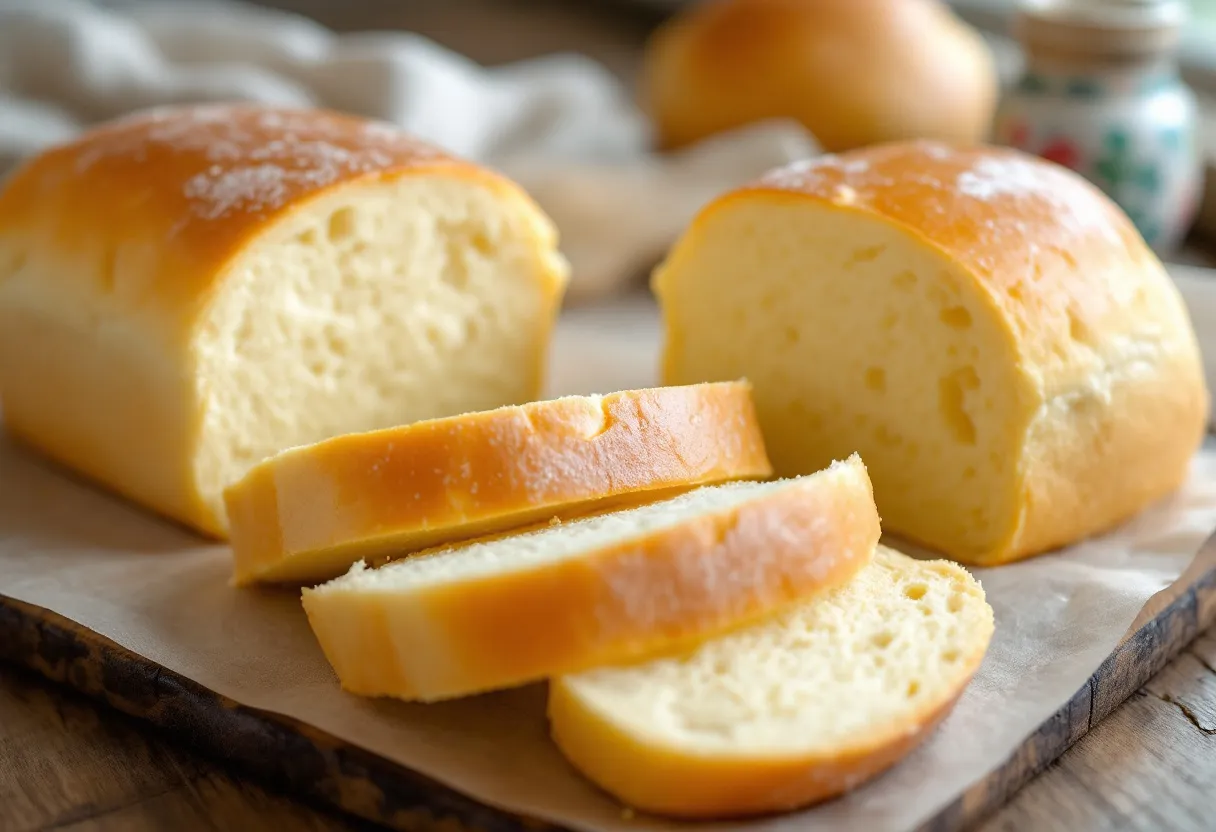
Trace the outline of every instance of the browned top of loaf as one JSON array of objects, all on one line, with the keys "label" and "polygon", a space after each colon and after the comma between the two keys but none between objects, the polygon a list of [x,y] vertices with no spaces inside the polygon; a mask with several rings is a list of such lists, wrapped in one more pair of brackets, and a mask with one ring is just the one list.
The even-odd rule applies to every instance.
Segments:
[{"label": "browned top of loaf", "polygon": [[[29,160],[12,175],[0,195],[0,235],[9,245],[55,252],[78,260],[77,268],[63,269],[86,281],[122,280],[127,276],[157,281],[160,293],[171,280],[189,294],[202,288],[242,244],[271,221],[311,197],[348,181],[394,177],[402,173],[444,166],[474,173],[480,169],[452,158],[392,126],[329,111],[282,109],[250,104],[212,104],[157,109],[105,124]],[[91,261],[100,256],[112,260],[109,269],[96,268]]]},{"label": "browned top of loaf", "polygon": [[1080,360],[1107,337],[1165,323],[1185,339],[1187,332],[1180,306],[1161,265],[1124,213],[1094,186],[1067,169],[1014,150],[985,147],[960,149],[936,142],[920,141],[888,144],[807,160],[776,170],[716,201],[719,207],[756,192],[789,193],[892,220],[973,273],[1020,335],[1024,354],[1036,363],[1055,366],[1048,379],[1068,386],[1080,372],[1092,370],[1092,361]]}]

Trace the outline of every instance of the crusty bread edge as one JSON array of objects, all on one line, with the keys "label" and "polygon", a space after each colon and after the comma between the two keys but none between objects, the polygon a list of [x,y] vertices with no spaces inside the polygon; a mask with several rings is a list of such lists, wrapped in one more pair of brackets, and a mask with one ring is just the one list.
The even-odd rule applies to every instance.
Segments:
[{"label": "crusty bread edge", "polygon": [[[323,581],[345,572],[355,560],[432,547],[552,517],[566,518],[595,511],[603,504],[620,505],[677,489],[740,479],[764,479],[772,474],[747,381],[623,391],[600,397],[576,396],[421,422],[397,428],[344,436],[284,452],[261,463],[225,492],[236,585],[268,580]],[[303,575],[289,572],[292,557],[321,555],[330,569]],[[411,546],[405,538],[417,534],[426,542]],[[330,496],[341,493],[349,498],[334,502]]]},{"label": "crusty bread edge", "polygon": [[[896,764],[919,746],[951,711],[983,662],[993,633],[992,611],[988,606],[988,629],[971,654],[962,658],[955,682],[942,698],[927,702],[905,721],[859,736],[832,754],[734,756],[720,759],[669,746],[651,744],[625,731],[579,699],[559,676],[550,681],[548,709],[552,739],[573,767],[630,808],[674,818],[700,820],[748,817],[803,808],[835,797],[860,786]],[[924,563],[966,575],[965,569],[949,561],[931,561]],[[979,583],[968,577],[980,593],[980,601],[986,605]]]},{"label": "crusty bread edge", "polygon": [[[871,560],[880,531],[869,478],[859,457],[845,462],[846,480],[807,478],[800,484],[573,558],[522,571],[455,582],[411,592],[345,589],[338,582],[304,592],[302,601],[312,630],[345,689],[356,694],[430,701],[507,687],[602,665],[637,660],[682,647],[761,618],[776,609],[845,583]],[[746,585],[707,580],[712,575],[749,575]],[[712,557],[712,573],[698,563]]]}]

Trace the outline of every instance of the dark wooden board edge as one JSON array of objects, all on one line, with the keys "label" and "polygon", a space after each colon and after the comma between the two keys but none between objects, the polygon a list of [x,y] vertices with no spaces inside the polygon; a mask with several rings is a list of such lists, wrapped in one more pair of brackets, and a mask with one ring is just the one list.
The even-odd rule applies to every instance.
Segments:
[{"label": "dark wooden board edge", "polygon": [[[921,826],[918,832],[954,832],[975,826],[1005,804],[1014,794],[1059,757],[1153,677],[1194,640],[1216,622],[1216,534],[1205,542],[1192,565],[1180,580],[1151,599],[1128,635],[1073,697],[1020,746],[1004,763]],[[1162,602],[1183,582],[1186,587],[1168,602]]]},{"label": "dark wooden board edge", "polygon": [[[390,828],[412,832],[559,830],[551,824],[488,807],[442,784],[293,719],[241,705],[157,665],[78,624],[51,611],[0,595],[0,659],[23,665],[50,680],[67,685],[122,712],[150,722],[201,753],[223,761],[269,785]],[[1001,766],[924,824],[921,832],[952,832],[970,827],[991,814],[1154,675],[1216,619],[1216,561],[1210,540],[1181,592],[1153,616],[1141,622],[1064,707],[1049,719]]]},{"label": "dark wooden board edge", "polygon": [[153,723],[174,738],[205,755],[224,761],[270,786],[395,829],[416,832],[559,830],[553,825],[488,807],[438,782],[291,718],[244,706],[129,651],[114,642],[52,611],[0,595],[0,659],[24,666],[52,681],[67,685],[126,714]]}]

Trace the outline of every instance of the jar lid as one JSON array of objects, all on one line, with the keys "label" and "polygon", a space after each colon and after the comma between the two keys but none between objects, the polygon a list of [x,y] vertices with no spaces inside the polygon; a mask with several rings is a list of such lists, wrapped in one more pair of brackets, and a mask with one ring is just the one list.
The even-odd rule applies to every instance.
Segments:
[{"label": "jar lid", "polygon": [[1023,0],[1015,24],[1015,33],[1028,52],[1036,54],[1050,53],[1062,57],[1069,56],[1117,59],[1142,59],[1169,53],[1177,46],[1182,25],[1186,18],[1186,4],[1180,0]]}]

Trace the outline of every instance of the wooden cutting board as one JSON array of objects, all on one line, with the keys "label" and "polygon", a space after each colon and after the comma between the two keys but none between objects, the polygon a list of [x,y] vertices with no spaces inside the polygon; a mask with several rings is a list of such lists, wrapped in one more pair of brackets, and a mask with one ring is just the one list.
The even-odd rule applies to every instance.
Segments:
[{"label": "wooden cutting board", "polygon": [[[552,829],[547,823],[494,810],[414,772],[294,720],[241,706],[157,665],[52,612],[0,595],[0,659],[19,663],[56,682],[65,683],[128,714],[149,721],[202,752],[229,763],[271,785],[395,829],[497,830]],[[935,832],[963,829],[985,817],[1119,705],[1216,619],[1216,537],[1207,542],[1183,577],[1151,599],[1121,643],[1067,705],[1040,726],[1003,766],[962,794],[921,828]]]}]

